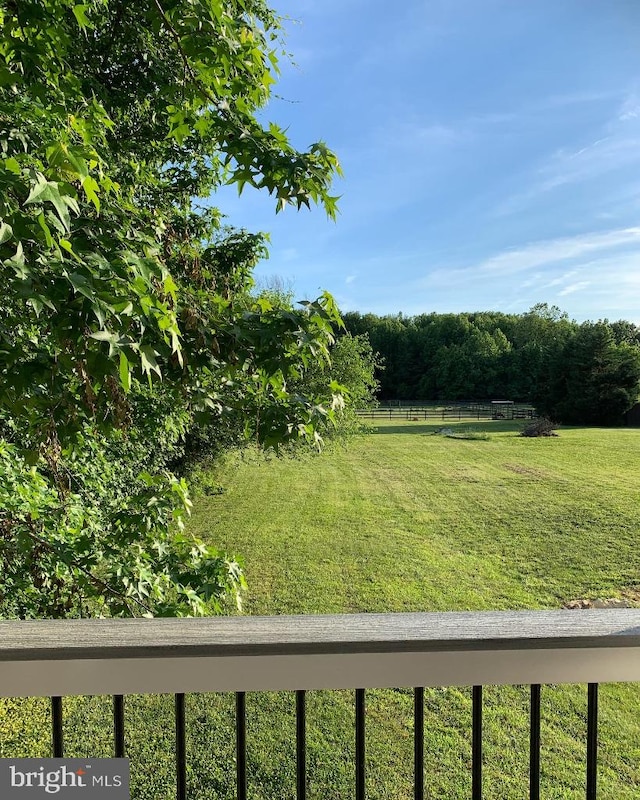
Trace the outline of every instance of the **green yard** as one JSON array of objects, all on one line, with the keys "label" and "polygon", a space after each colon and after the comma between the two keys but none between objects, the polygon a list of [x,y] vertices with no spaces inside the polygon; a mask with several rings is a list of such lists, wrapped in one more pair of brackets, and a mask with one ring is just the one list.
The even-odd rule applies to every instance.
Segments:
[{"label": "green yard", "polygon": [[326,612],[491,609],[557,607],[574,598],[612,596],[640,583],[640,552],[636,546],[640,522],[640,486],[637,481],[640,429],[564,429],[557,438],[526,439],[515,435],[518,423],[446,423],[453,430],[488,431],[489,440],[452,439],[432,434],[442,426],[396,421],[377,425],[373,433],[351,443],[347,449],[305,459],[231,464],[218,477],[226,493],[196,501],[191,529],[231,551],[244,555],[250,588],[247,609],[251,614]]},{"label": "green yard", "polygon": [[[343,449],[301,461],[232,462],[218,477],[226,493],[196,502],[193,529],[245,557],[250,590],[246,611],[259,614],[559,607],[572,599],[620,596],[640,583],[640,551],[636,542],[640,525],[640,487],[636,481],[640,430],[562,430],[557,438],[526,439],[513,434],[519,425],[493,422],[451,425],[452,430],[488,431],[489,440],[452,439],[433,434],[441,425],[391,421]],[[470,692],[454,689],[429,692],[426,744],[433,797],[469,797]],[[527,788],[527,699],[523,690],[489,689],[487,695],[486,797],[522,798]],[[546,797],[582,797],[585,713],[582,690],[547,689],[544,704],[543,768]],[[402,692],[375,692],[370,702],[370,797],[410,797],[411,696]],[[640,785],[640,692],[634,687],[606,687],[602,693],[602,731],[605,741],[601,784],[604,798],[638,797]],[[317,797],[348,797],[352,790],[350,757],[352,745],[351,698],[335,693],[331,711],[322,711],[316,756],[323,776],[314,782]],[[278,782],[273,798],[287,790]],[[322,747],[337,739],[329,754]]]},{"label": "green yard", "polygon": [[[638,460],[640,429],[566,429],[555,439],[527,439],[516,436],[516,423],[487,422],[448,427],[489,432],[487,440],[464,440],[432,434],[440,426],[391,421],[342,448],[300,460],[231,458],[214,478],[226,491],[196,499],[191,530],[244,557],[250,589],[245,610],[255,614],[530,608],[556,608],[573,599],[632,596],[640,581]],[[470,797],[470,690],[457,688],[426,690],[425,749],[429,797],[456,800]],[[510,687],[485,689],[485,797],[489,800],[519,800],[528,794],[528,690]],[[407,689],[368,692],[368,798],[411,798],[412,760],[412,693]],[[584,798],[586,695],[584,687],[543,688],[542,779],[544,798]],[[250,797],[275,799],[295,796],[293,694],[248,696]],[[353,796],[353,698],[351,692],[316,692],[309,697],[310,796],[322,800]],[[628,800],[640,796],[640,688],[634,685],[601,687],[600,798]],[[234,798],[232,697],[189,697],[188,722],[191,797]],[[170,797],[172,735],[170,699],[130,699],[127,733],[135,785],[151,776],[152,786],[133,795],[148,800]],[[66,731],[69,754],[101,754],[109,753],[106,700],[71,701]],[[22,753],[24,737],[44,728],[44,710],[25,723],[14,710],[0,719],[4,755]]]}]

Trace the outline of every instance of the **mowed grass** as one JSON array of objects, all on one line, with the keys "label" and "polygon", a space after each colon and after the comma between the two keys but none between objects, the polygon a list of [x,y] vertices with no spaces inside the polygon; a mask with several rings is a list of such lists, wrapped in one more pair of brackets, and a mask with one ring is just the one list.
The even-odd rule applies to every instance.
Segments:
[{"label": "mowed grass", "polygon": [[497,422],[446,425],[453,430],[489,431],[489,440],[458,439],[434,434],[440,426],[396,421],[378,424],[372,433],[352,442],[349,447],[304,460],[232,460],[217,475],[225,494],[197,499],[190,529],[225,549],[244,556],[250,589],[245,608],[254,614],[532,608],[554,608],[573,598],[613,596],[640,583],[640,485],[639,481],[640,429],[566,429],[556,438],[527,439],[517,436],[518,424]]},{"label": "mowed grass", "polygon": [[[527,439],[517,436],[517,423],[446,423],[456,431],[487,431],[490,439],[457,439],[433,434],[441,425],[391,421],[377,424],[372,433],[320,455],[297,460],[230,457],[212,478],[226,488],[223,494],[197,498],[190,530],[231,552],[243,555],[250,588],[244,610],[253,614],[538,608],[557,608],[571,599],[626,596],[640,584],[638,455],[640,430],[565,429],[554,439]],[[466,800],[471,794],[471,694],[468,687],[426,690],[425,746],[427,798]],[[412,692],[401,688],[367,692],[367,798],[412,798]],[[520,800],[528,795],[528,688],[488,686],[485,690],[485,799]],[[309,796],[317,800],[350,798],[354,793],[354,717],[352,692],[310,692],[308,702]],[[294,700],[292,693],[248,695],[249,797],[272,800],[295,797]],[[542,728],[542,795],[546,800],[584,797],[586,713],[586,688],[543,687]],[[234,798],[233,697],[214,694],[188,697],[189,796],[193,798]],[[626,800],[640,797],[640,689],[633,684],[601,687],[599,799]],[[151,697],[128,700],[127,743],[132,765],[133,797],[149,800],[173,797],[171,699]],[[109,755],[108,700],[71,699],[65,727],[69,755]],[[26,746],[46,734],[46,706],[36,703],[28,720],[11,705],[0,718],[0,755],[27,755]]]},{"label": "mowed grass", "polygon": [[[453,439],[433,433],[442,426],[395,421],[378,424],[370,435],[314,459],[231,462],[217,476],[227,492],[195,503],[193,530],[245,558],[250,590],[246,607],[253,614],[533,608],[556,608],[574,598],[616,597],[640,582],[640,487],[637,480],[640,430],[564,429],[557,438],[527,439],[516,435],[520,425],[496,422],[448,425],[453,430],[487,431],[489,440]],[[431,797],[469,797],[470,691],[451,689],[428,692],[427,739]],[[487,689],[486,797],[524,797],[527,793],[527,696],[522,689]],[[411,797],[411,696],[405,692],[376,692],[370,701],[369,788],[370,797]],[[544,783],[547,797],[583,797],[585,704],[583,687],[545,690]],[[605,798],[639,797],[640,694],[635,687],[605,687],[602,702],[603,765],[601,785]],[[332,704],[316,722],[325,735],[338,739],[335,747],[317,755],[325,776],[319,796],[347,797],[352,791],[352,726],[343,724],[352,707],[352,696],[331,692]]]}]

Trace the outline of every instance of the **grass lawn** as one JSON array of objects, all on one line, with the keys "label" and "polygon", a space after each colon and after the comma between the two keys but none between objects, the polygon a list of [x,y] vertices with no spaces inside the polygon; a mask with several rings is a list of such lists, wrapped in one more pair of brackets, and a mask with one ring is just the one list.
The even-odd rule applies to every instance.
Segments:
[{"label": "grass lawn", "polygon": [[[225,492],[197,498],[190,530],[244,558],[250,589],[245,610],[254,614],[532,608],[557,608],[571,599],[625,596],[640,584],[638,455],[640,450],[640,429],[565,429],[554,439],[527,439],[516,436],[517,422],[447,423],[448,428],[489,432],[489,438],[467,440],[432,434],[442,425],[392,421],[378,423],[372,433],[319,456],[289,459],[230,458],[214,475]],[[412,797],[412,693],[406,689],[367,692],[367,797],[401,799]],[[427,689],[425,731],[428,797],[456,800],[470,797],[471,698],[469,689]],[[528,691],[520,686],[485,689],[485,798],[522,800],[528,793]],[[586,694],[585,687],[543,687],[542,781],[545,800],[584,797]],[[275,799],[294,797],[294,701],[291,693],[248,696],[250,797]],[[353,695],[349,692],[316,692],[309,695],[310,797],[324,800],[353,797]],[[640,797],[640,686],[612,685],[601,687],[600,799],[627,800]],[[232,697],[209,695],[188,698],[190,793],[195,798],[234,798]],[[151,775],[152,788],[136,789],[133,796],[153,800],[170,796],[172,737],[169,698],[136,698],[128,701],[128,741],[135,786]],[[70,754],[97,755],[94,739],[110,754],[105,700],[70,700],[66,731]],[[23,739],[44,725],[45,711],[34,712],[27,724],[10,707],[0,719],[1,755],[23,754]]]},{"label": "grass lawn", "polygon": [[491,609],[558,607],[572,598],[612,596],[640,582],[638,457],[640,453],[640,429],[564,429],[558,438],[526,439],[513,434],[519,424],[498,422],[447,424],[449,428],[489,432],[489,440],[463,440],[433,434],[440,426],[396,421],[377,425],[373,432],[342,450],[300,460],[233,462],[218,477],[226,493],[196,501],[191,530],[244,557],[250,590],[246,609],[253,614],[375,611]]}]

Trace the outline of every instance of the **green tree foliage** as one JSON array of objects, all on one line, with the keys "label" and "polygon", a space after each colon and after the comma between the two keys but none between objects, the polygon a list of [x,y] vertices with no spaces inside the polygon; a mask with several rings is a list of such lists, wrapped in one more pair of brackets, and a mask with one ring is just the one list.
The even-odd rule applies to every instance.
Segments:
[{"label": "green tree foliage", "polygon": [[550,378],[547,390],[536,398],[536,404],[541,412],[553,419],[569,424],[620,424],[624,413],[637,401],[640,376],[640,348],[624,342],[617,345],[611,327],[604,323],[585,323],[576,330],[550,365]]},{"label": "green tree foliage", "polygon": [[337,339],[330,352],[331,360],[329,369],[331,378],[346,389],[346,401],[351,408],[358,409],[371,407],[377,403],[376,396],[379,385],[375,375],[376,368],[382,366],[378,361],[366,334],[355,336],[347,333]]},{"label": "green tree foliage", "polygon": [[[350,433],[361,429],[354,410],[371,407],[377,403],[376,397],[379,386],[375,374],[382,366],[372,348],[367,334],[353,336],[342,327],[339,335],[329,349],[329,358],[319,357],[308,360],[288,382],[289,393],[304,397],[313,397],[325,405],[333,408],[334,414],[324,427],[324,432],[329,435]],[[273,276],[260,287],[255,287],[253,291],[259,303],[266,303],[288,313],[294,311],[293,290],[279,276]],[[319,429],[314,434],[317,444],[321,444]],[[251,428],[251,422],[245,419],[245,427]]]},{"label": "green tree foliage", "polygon": [[379,384],[375,376],[376,369],[380,366],[366,334],[354,335],[347,333],[338,337],[330,350],[330,361],[319,360],[310,365],[291,388],[306,396],[321,396],[327,385],[342,396],[341,412],[336,415],[334,428],[340,431],[352,431],[356,421],[355,410],[371,407],[377,403],[376,396]]},{"label": "green tree foliage", "polygon": [[277,73],[280,22],[262,0],[9,0],[0,9],[0,264],[3,292],[0,320],[0,608],[9,615],[208,613],[235,599],[242,584],[240,565],[215,549],[186,537],[180,527],[189,504],[186,484],[168,469],[182,456],[188,432],[203,424],[223,435],[240,414],[258,420],[254,433],[267,445],[300,436],[315,436],[316,427],[335,414],[330,404],[289,392],[288,385],[310,362],[327,357],[339,315],[329,294],[295,312],[250,296],[252,266],[266,252],[263,236],[224,227],[216,209],[196,205],[226,182],[263,189],[273,196],[277,210],[320,204],[333,217],[336,200],[328,191],[339,164],[321,141],[299,153],[276,124],[261,124],[255,114],[267,101]]},{"label": "green tree foliage", "polygon": [[576,324],[554,305],[538,304],[525,314],[511,315],[494,312],[467,314],[425,314],[414,317],[362,315],[355,312],[345,314],[345,326],[354,334],[368,333],[374,351],[380,353],[385,367],[378,375],[381,400],[433,401],[482,400],[490,398],[502,398],[535,403],[541,412],[566,423],[609,424],[621,421],[623,413],[638,399],[640,374],[637,366],[640,355],[640,337],[636,326],[625,321]]}]

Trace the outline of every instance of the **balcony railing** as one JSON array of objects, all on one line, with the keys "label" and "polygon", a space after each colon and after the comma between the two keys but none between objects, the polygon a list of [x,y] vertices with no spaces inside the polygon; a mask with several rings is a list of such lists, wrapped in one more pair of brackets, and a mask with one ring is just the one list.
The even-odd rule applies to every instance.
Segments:
[{"label": "balcony railing", "polygon": [[121,757],[127,753],[124,732],[125,694],[175,694],[176,758],[176,798],[186,799],[185,694],[195,692],[234,692],[236,696],[236,762],[237,798],[247,798],[246,692],[289,689],[296,692],[296,789],[299,800],[307,794],[306,731],[306,691],[320,689],[355,689],[355,798],[365,800],[366,689],[414,687],[414,797],[424,799],[424,687],[472,686],[472,799],[482,798],[482,687],[488,685],[527,685],[531,686],[529,777],[530,798],[538,799],[540,791],[540,701],[542,684],[587,684],[587,761],[584,792],[587,800],[597,798],[598,683],[640,681],[640,609],[455,613],[422,613],[139,620],[0,621],[0,695],[7,697],[51,697],[52,755],[64,755],[62,728],[64,695],[113,695],[114,755]]}]

